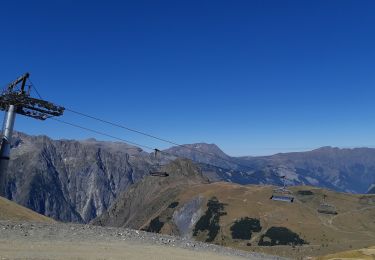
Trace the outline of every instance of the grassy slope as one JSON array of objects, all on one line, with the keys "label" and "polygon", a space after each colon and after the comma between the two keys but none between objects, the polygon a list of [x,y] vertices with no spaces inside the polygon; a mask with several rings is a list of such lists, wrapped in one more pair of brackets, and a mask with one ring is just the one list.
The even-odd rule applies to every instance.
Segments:
[{"label": "grassy slope", "polygon": [[39,214],[31,210],[17,204],[2,197],[0,197],[0,220],[19,221],[25,221],[46,222],[53,222],[55,221],[45,216]]},{"label": "grassy slope", "polygon": [[373,247],[365,248],[363,249],[353,250],[326,255],[327,256],[318,257],[317,260],[334,260],[341,259],[343,260],[348,259],[346,260],[352,259],[356,259],[371,260],[375,259],[375,246]]},{"label": "grassy slope", "polygon": [[[225,210],[228,214],[221,217],[220,222],[221,230],[214,243],[242,249],[251,250],[297,257],[311,255],[319,255],[346,250],[350,248],[361,248],[375,244],[375,196],[354,195],[334,192],[311,187],[295,187],[291,188],[295,193],[299,190],[310,190],[315,194],[311,196],[298,196],[294,203],[286,203],[269,200],[273,188],[269,186],[244,186],[228,183],[215,183],[206,185],[198,185],[191,187],[180,196],[180,202],[189,201],[189,199],[198,195],[204,196],[207,200],[215,195],[221,202],[226,203]],[[298,234],[305,240],[310,243],[306,246],[293,248],[288,246],[264,247],[256,247],[260,234],[273,226],[281,226],[286,227]],[[245,217],[260,218],[263,229],[261,233],[255,233],[250,241],[231,240],[230,227],[237,218]],[[328,195],[328,201],[336,206],[339,214],[336,216],[319,214],[316,210],[320,202],[323,193]],[[253,246],[246,246],[250,242]]]}]

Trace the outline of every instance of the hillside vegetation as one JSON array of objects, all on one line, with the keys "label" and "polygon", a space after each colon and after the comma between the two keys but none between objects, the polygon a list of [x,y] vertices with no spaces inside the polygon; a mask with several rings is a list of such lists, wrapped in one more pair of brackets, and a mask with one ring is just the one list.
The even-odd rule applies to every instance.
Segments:
[{"label": "hillside vegetation", "polygon": [[[181,193],[178,199],[180,205],[187,203],[198,196],[207,201],[214,197],[225,206],[219,220],[220,230],[213,242],[219,244],[247,250],[252,250],[288,256],[297,256],[318,255],[345,249],[374,245],[375,241],[375,195],[355,195],[342,193],[306,186],[298,186],[290,188],[296,196],[295,203],[287,203],[269,200],[273,188],[269,186],[244,186],[227,183],[214,183],[205,185],[197,185]],[[328,202],[336,206],[338,214],[334,215],[321,214],[316,211],[324,194],[328,195]],[[236,238],[242,233],[233,234],[233,229],[240,221],[244,222],[248,218],[247,238],[243,239]],[[197,236],[197,239],[203,240],[207,236]],[[202,204],[203,209],[207,207],[203,202]],[[254,227],[249,224],[251,219]],[[257,219],[260,224],[255,226]]]},{"label": "hillside vegetation", "polygon": [[[356,195],[343,193],[307,186],[296,186],[291,188],[296,197],[294,203],[287,203],[270,200],[273,186],[243,185],[222,182],[210,183],[203,183],[201,178],[192,178],[199,175],[199,171],[194,174],[185,169],[183,179],[177,168],[169,171],[172,179],[148,177],[129,191],[120,196],[113,207],[105,214],[93,222],[96,224],[129,227],[155,232],[186,237],[191,237],[197,240],[245,250],[263,252],[291,257],[314,256],[373,245],[375,241],[375,195]],[[328,202],[335,205],[338,215],[329,215],[318,213],[317,209],[325,193]],[[154,187],[149,192],[144,192],[146,187]],[[129,209],[136,206],[135,211]]]},{"label": "hillside vegetation", "polygon": [[43,222],[47,222],[51,223],[55,221],[45,216],[39,214],[31,210],[17,204],[2,197],[0,197],[0,220],[13,221],[28,221]]},{"label": "hillside vegetation", "polygon": [[362,260],[371,260],[375,259],[375,246],[372,247],[364,248],[363,249],[351,250],[328,255],[316,258],[316,260],[339,260],[337,259],[344,260],[349,260],[353,259]]}]

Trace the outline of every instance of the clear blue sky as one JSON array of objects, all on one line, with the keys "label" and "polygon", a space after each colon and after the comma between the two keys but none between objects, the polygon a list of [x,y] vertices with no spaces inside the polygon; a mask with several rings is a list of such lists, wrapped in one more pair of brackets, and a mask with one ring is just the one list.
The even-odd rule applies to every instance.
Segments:
[{"label": "clear blue sky", "polygon": [[[26,71],[31,72],[31,79],[44,98],[73,109],[94,115],[182,143],[204,142],[215,143],[230,155],[254,155],[303,150],[328,145],[344,147],[375,145],[375,26],[375,1],[279,1],[217,1],[174,1],[153,0],[145,1],[14,1],[2,1],[0,8],[0,81],[1,87]],[[50,121],[42,122],[18,116],[15,129],[31,134],[46,134],[54,138],[87,138],[108,139]],[[169,146],[128,132],[84,119],[67,112],[63,119],[144,144],[164,148]]]}]

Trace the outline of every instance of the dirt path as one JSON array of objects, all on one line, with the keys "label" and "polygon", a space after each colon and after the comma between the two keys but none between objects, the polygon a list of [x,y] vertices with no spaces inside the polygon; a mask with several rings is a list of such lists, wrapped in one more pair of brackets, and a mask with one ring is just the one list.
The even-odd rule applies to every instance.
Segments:
[{"label": "dirt path", "polygon": [[87,225],[67,224],[57,223],[51,224],[47,223],[13,222],[0,221],[0,260],[13,259],[53,259],[57,260],[68,259],[101,259],[144,259],[157,260],[165,259],[190,260],[203,259],[207,260],[244,259],[262,260],[266,259],[277,260],[283,258],[256,253],[251,253],[175,237],[162,235],[134,230],[118,228],[109,228]]},{"label": "dirt path", "polygon": [[35,242],[31,241],[17,241],[0,240],[0,259],[54,259],[58,260],[73,259],[152,259],[159,260],[178,259],[182,260],[205,259],[209,260],[244,259],[243,257],[229,256],[225,256],[209,252],[199,252],[186,249],[169,247],[165,246],[149,245],[139,242],[131,242],[127,241],[119,242],[99,242],[94,243],[86,241],[75,242],[57,241],[39,241]]}]

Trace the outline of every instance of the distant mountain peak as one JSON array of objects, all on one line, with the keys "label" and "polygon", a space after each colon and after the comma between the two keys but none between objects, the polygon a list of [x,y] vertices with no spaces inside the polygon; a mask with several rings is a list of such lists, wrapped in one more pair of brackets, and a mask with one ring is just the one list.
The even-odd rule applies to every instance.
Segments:
[{"label": "distant mountain peak", "polygon": [[228,161],[232,158],[226,154],[215,144],[210,144],[201,142],[203,143],[186,144],[179,146],[175,146],[165,150],[166,153],[172,154],[178,157],[191,159],[196,162],[207,164],[212,164],[221,167],[228,168],[232,168],[236,165]]},{"label": "distant mountain peak", "polygon": [[213,144],[203,143],[194,143],[196,144],[191,144],[192,148],[204,151],[210,152],[216,154],[221,154],[226,156],[226,155],[216,144],[212,143]]},{"label": "distant mountain peak", "polygon": [[229,157],[215,144],[210,144],[201,142],[201,143],[186,144],[179,146],[175,146],[168,149],[167,150],[172,152],[176,152],[178,153],[182,152],[195,153],[193,152],[200,153],[206,153],[224,157]]},{"label": "distant mountain peak", "polygon": [[316,149],[312,150],[313,151],[319,152],[319,151],[323,152],[336,151],[341,150],[340,148],[331,146],[324,146],[320,147]]},{"label": "distant mountain peak", "polygon": [[89,142],[98,142],[98,140],[94,138],[89,138],[82,141]]}]

